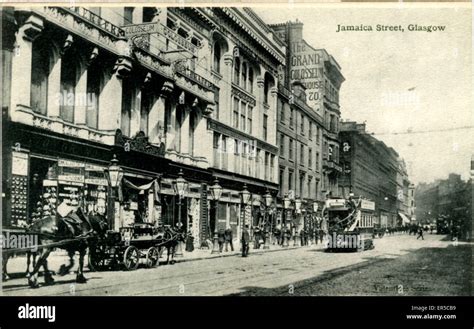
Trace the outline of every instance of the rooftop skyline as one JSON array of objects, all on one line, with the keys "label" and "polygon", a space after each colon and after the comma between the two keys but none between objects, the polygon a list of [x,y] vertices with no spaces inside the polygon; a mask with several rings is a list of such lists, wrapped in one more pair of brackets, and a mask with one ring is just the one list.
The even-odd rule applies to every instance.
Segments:
[{"label": "rooftop skyline", "polygon": [[[461,174],[463,179],[469,179],[471,157],[474,152],[474,115],[472,111],[471,48],[471,12],[469,8],[447,8],[407,8],[395,10],[388,8],[341,8],[297,6],[287,10],[262,8],[253,9],[269,24],[298,20],[304,24],[303,35],[306,41],[315,48],[324,48],[336,59],[346,80],[340,88],[341,119],[366,123],[368,133],[392,147],[405,159],[410,179],[414,184],[447,178],[450,172]],[[425,26],[445,26],[445,31],[428,32],[424,31],[407,31],[410,23],[415,30]],[[402,32],[390,31],[376,32],[377,24],[396,26],[400,25],[406,30]],[[374,31],[354,31],[336,32],[340,26],[360,27],[371,26]],[[393,7],[403,8],[394,3]]]}]

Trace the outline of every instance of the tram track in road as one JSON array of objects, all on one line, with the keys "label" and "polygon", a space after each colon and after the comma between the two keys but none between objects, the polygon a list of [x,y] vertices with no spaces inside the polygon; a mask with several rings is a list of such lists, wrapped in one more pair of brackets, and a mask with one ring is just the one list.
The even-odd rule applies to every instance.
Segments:
[{"label": "tram track in road", "polygon": [[[337,268],[351,267],[369,260],[385,259],[403,255],[413,249],[427,246],[414,240],[412,244],[405,245],[410,241],[404,238],[396,243],[387,240],[380,244],[379,248],[361,253],[326,253],[314,248],[298,248],[275,253],[266,253],[250,254],[249,258],[231,257],[224,257],[177,263],[172,266],[162,266],[152,269],[143,268],[132,272],[121,271],[117,272],[89,272],[89,282],[85,285],[74,284],[75,275],[71,274],[58,280],[56,285],[45,287],[35,290],[31,290],[27,287],[25,278],[24,287],[3,290],[8,295],[37,295],[57,296],[62,295],[166,295],[180,296],[185,295],[215,295],[240,294],[241,288],[255,286],[255,288],[276,288],[296,283],[301,287],[306,288],[305,281],[317,277],[324,276],[326,271],[332,271],[337,274]],[[184,293],[180,293],[181,284],[184,288]],[[433,241],[432,245],[439,245],[438,241]],[[74,291],[69,290],[74,285]],[[287,293],[283,288],[282,293]]]},{"label": "tram track in road", "polygon": [[[127,290],[134,290],[133,286],[139,287],[144,284],[151,284],[157,281],[166,281],[174,279],[182,281],[155,289],[150,289],[150,286],[146,289],[131,295],[145,295],[153,292],[178,291],[179,286],[184,284],[185,287],[201,284],[206,284],[218,280],[219,284],[219,289],[211,292],[212,294],[219,290],[224,289],[231,288],[233,284],[224,286],[225,279],[229,278],[233,283],[236,280],[249,282],[249,279],[262,278],[268,278],[269,272],[260,272],[262,264],[255,262],[261,257],[265,257],[265,254],[258,254],[258,258],[254,255],[248,258],[251,262],[248,267],[242,275],[236,275],[236,273],[241,273],[241,266],[231,269],[231,274],[224,276],[217,274],[220,272],[225,273],[230,271],[224,258],[205,260],[209,263],[205,270],[188,272],[177,276],[172,274],[164,277],[141,278],[139,281],[132,281],[122,282],[122,286],[126,286]],[[275,258],[272,258],[271,270],[280,278],[291,275],[290,273],[286,274],[282,274],[283,270],[294,268],[301,264],[301,257],[290,263],[287,262],[286,255],[279,255],[283,263],[275,263]],[[82,289],[77,289],[80,285],[75,285],[75,289],[74,294],[79,295],[91,292],[103,291],[106,295],[108,290],[112,290],[117,287],[117,284],[99,285],[89,285]],[[152,271],[142,268],[143,272],[138,274],[146,274],[148,277],[163,269],[156,268]],[[69,288],[55,293],[48,292],[48,295],[71,295]],[[315,259],[312,254],[317,250],[307,248],[305,258]],[[128,276],[134,272],[121,272],[118,274],[122,277]],[[192,281],[193,277],[201,278],[202,276],[212,278],[196,281]],[[335,257],[335,260],[326,265],[332,266],[337,265],[338,262]],[[186,267],[193,269],[192,263],[188,263]],[[216,268],[215,260],[219,261],[219,267]],[[166,268],[166,270],[173,270],[178,267]],[[326,255],[323,259],[331,256],[324,253],[320,255]],[[102,272],[107,274],[112,272]],[[314,262],[312,265],[317,266]],[[186,266],[186,263],[181,264]]]},{"label": "tram track in road", "polygon": [[[145,278],[141,277],[139,281],[132,281],[126,282],[127,290],[136,291],[135,287],[139,287],[144,284],[149,284],[146,289],[130,294],[133,295],[146,295],[151,293],[160,291],[163,292],[168,290],[178,291],[180,285],[190,286],[195,284],[211,282],[217,279],[220,281],[228,277],[235,278],[235,273],[240,273],[243,265],[229,269],[228,265],[226,262],[225,258],[221,258],[217,268],[215,263],[216,259],[210,260],[205,269],[200,271],[194,271],[194,266],[190,263],[186,266],[193,271],[183,274],[175,275],[171,275],[164,277]],[[118,286],[116,285],[102,285],[100,286],[92,286],[85,289],[80,289],[76,290],[76,294],[86,293],[89,291],[105,290],[106,291]],[[178,282],[154,289],[152,282],[157,282],[161,281],[178,280]],[[250,265],[256,269],[260,269],[263,264],[257,263],[251,263]],[[230,271],[232,273],[226,276],[217,273],[221,272],[225,273]],[[69,294],[69,292],[63,292],[65,291],[54,294],[57,295]],[[148,274],[147,270],[139,274],[152,275],[152,271]],[[284,263],[283,267],[293,266],[293,264]],[[184,270],[188,269],[180,266],[181,267],[174,267],[170,270],[177,268]],[[203,277],[209,278],[215,276],[217,277],[210,279],[198,280]],[[258,259],[247,258],[253,262],[258,261]],[[161,269],[158,268],[153,270],[153,274]],[[194,276],[198,279],[197,281],[193,281]],[[250,268],[246,268],[246,272],[250,270]],[[275,262],[273,258],[271,262]],[[132,272],[124,272],[128,274]],[[280,256],[284,259],[285,256]]]},{"label": "tram track in road", "polygon": [[[261,271],[261,264],[252,264],[252,268],[247,268],[244,273],[237,271],[240,269],[228,269],[227,272],[232,271],[227,275],[214,275],[217,273],[212,272],[213,276],[203,280],[193,281],[195,282],[182,283],[187,292],[182,295],[188,295],[189,291],[189,287],[194,287],[193,291],[197,294],[204,296],[211,295],[223,295],[222,291],[233,289],[237,289],[240,287],[235,284],[244,282],[246,285],[250,282],[255,282],[272,281],[276,278],[280,279],[284,277],[299,276],[303,273],[306,275],[314,275],[314,267],[310,270],[301,271],[301,264],[300,260],[296,260],[290,263],[286,262],[277,267],[273,266],[270,273],[266,271]],[[148,289],[144,291],[132,295],[140,295],[166,291],[173,290],[169,292],[177,291],[178,286],[175,284],[167,287],[163,287],[156,289]],[[213,283],[213,285],[217,286],[217,289],[208,291],[209,283]],[[331,266],[337,266],[337,262],[336,260],[330,263]],[[288,269],[293,272],[285,274],[281,271],[283,271]],[[197,288],[196,285],[201,285],[202,289]],[[318,264],[312,263],[313,267]],[[181,295],[180,293],[172,295]]]}]

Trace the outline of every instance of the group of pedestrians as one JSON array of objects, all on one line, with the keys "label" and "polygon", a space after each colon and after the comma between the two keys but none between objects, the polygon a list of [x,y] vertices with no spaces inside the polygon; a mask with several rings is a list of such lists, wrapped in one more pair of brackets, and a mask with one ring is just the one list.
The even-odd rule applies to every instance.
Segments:
[{"label": "group of pedestrians", "polygon": [[[293,232],[289,226],[282,227],[278,227],[273,231],[274,241],[272,243],[283,247],[288,246],[291,240],[293,245],[297,245],[298,238],[301,246],[308,246],[310,240],[317,244],[323,242],[325,232],[321,229],[316,229],[312,231],[305,229],[303,229],[298,232],[293,228]],[[252,235],[251,235],[248,224],[244,227],[241,238],[242,252],[242,257],[248,257],[250,243],[253,235],[254,249],[260,249],[261,245],[265,243],[268,238],[267,234],[268,232],[257,226],[253,230]],[[225,229],[221,228],[218,232],[218,239],[219,251],[222,252],[234,251],[232,229],[230,228]]]},{"label": "group of pedestrians", "polygon": [[229,248],[228,248],[230,245],[230,249],[233,253],[234,249],[233,244],[233,234],[231,229],[227,228],[226,230],[222,229],[221,228],[218,232],[218,239],[219,251],[222,252],[225,245],[225,252],[228,252]]}]

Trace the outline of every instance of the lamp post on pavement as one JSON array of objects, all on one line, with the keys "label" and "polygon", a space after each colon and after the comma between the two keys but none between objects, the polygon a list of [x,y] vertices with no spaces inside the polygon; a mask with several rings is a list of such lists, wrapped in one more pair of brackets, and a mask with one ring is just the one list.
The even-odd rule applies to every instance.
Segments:
[{"label": "lamp post on pavement", "polygon": [[241,236],[242,234],[245,226],[246,216],[246,207],[251,197],[251,193],[248,191],[247,186],[245,183],[243,189],[240,193],[241,201],[243,212],[243,217],[241,223]]},{"label": "lamp post on pavement", "polygon": [[287,212],[290,207],[291,203],[291,201],[287,194],[284,198],[283,200],[284,216],[283,215],[284,223],[283,227],[284,229],[282,233],[283,235],[283,241],[282,245],[285,247],[287,247],[289,246],[289,242],[287,237],[286,234],[287,227],[286,226],[287,216]]},{"label": "lamp post on pavement", "polygon": [[[183,177],[183,172],[181,169],[178,174],[178,178],[173,182],[174,191],[178,198],[178,227],[181,232],[182,226],[183,225],[181,221],[182,213],[181,215],[182,200],[186,192],[188,187],[188,183]],[[183,255],[183,243],[180,239],[178,242],[177,250],[175,256],[178,257],[182,257]]]},{"label": "lamp post on pavement", "polygon": [[108,199],[108,205],[107,214],[108,224],[110,228],[114,228],[114,201],[116,197],[116,192],[115,194],[116,189],[120,184],[123,177],[123,169],[119,166],[118,161],[115,154],[114,154],[109,166],[109,167],[104,170],[104,173],[110,188],[110,196]]},{"label": "lamp post on pavement", "polygon": [[[295,216],[300,213],[301,207],[302,202],[300,198],[296,198],[295,201]],[[298,246],[299,244],[299,234],[297,230],[296,225],[295,226],[294,244],[294,246]]]},{"label": "lamp post on pavement", "polygon": [[312,207],[313,205],[313,220],[312,218],[313,223],[312,227],[314,239],[313,240],[316,244],[319,237],[315,234],[318,233],[320,232],[318,231],[317,233],[316,228],[317,227],[316,223],[319,227],[319,223],[317,223],[317,218],[318,205],[317,201],[314,201]]},{"label": "lamp post on pavement", "polygon": [[264,196],[263,196],[265,204],[265,226],[266,224],[265,233],[265,240],[263,249],[269,249],[269,245],[270,233],[266,228],[268,228],[268,224],[267,223],[269,216],[269,209],[273,201],[273,198],[269,191],[267,190]]},{"label": "lamp post on pavement", "polygon": [[217,210],[218,202],[222,194],[222,188],[219,184],[219,182],[217,178],[215,178],[214,183],[210,188],[211,197],[214,204],[214,225],[213,248],[211,254],[219,253],[218,238],[218,221]]}]

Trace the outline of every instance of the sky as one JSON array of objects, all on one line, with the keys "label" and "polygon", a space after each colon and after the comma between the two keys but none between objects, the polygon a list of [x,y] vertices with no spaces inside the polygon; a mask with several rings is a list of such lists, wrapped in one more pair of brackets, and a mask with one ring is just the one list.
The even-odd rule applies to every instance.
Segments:
[{"label": "sky", "polygon": [[[303,38],[315,48],[325,48],[341,66],[345,79],[340,92],[341,119],[366,123],[367,131],[396,150],[405,160],[411,182],[418,183],[447,178],[449,173],[457,173],[467,180],[470,174],[470,160],[474,152],[474,120],[472,82],[472,33],[470,8],[428,8],[426,3],[422,6],[391,5],[377,8],[338,4],[336,8],[329,6],[285,6],[279,9],[260,7],[253,9],[266,23],[278,23],[298,20],[304,24]],[[338,25],[370,25],[375,29],[376,25],[402,25],[406,32],[359,32],[355,31],[337,32]],[[408,24],[416,24],[420,26],[446,26],[445,32],[408,32]]]}]

